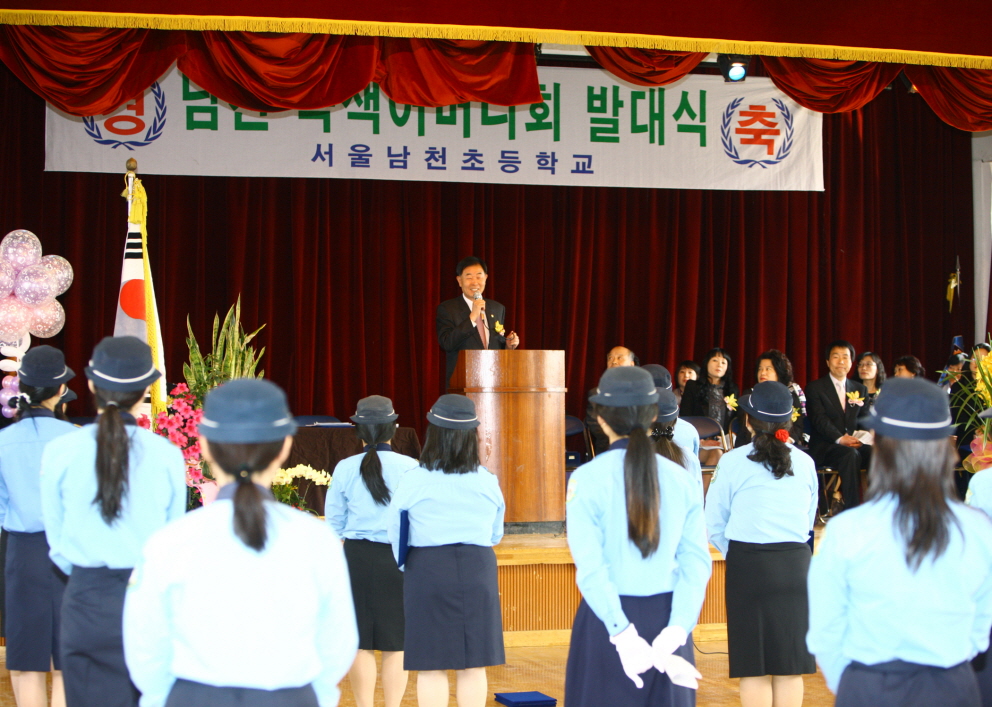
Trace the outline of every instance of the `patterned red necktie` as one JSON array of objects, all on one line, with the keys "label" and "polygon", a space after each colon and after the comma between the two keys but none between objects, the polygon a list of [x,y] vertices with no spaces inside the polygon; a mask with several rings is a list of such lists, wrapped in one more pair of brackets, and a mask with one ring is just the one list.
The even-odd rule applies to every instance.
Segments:
[{"label": "patterned red necktie", "polygon": [[483,349],[488,349],[488,332],[485,320],[485,312],[481,311],[477,320],[476,325],[483,344]]}]

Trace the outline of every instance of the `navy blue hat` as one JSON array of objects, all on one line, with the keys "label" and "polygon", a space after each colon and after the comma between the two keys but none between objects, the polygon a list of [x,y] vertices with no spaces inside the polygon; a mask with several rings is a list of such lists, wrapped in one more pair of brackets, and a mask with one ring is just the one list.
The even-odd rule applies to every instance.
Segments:
[{"label": "navy blue hat", "polygon": [[150,346],[134,336],[122,336],[120,337],[105,337],[95,348],[89,364],[84,370],[88,379],[92,381],[95,387],[105,390],[123,392],[140,390],[148,386],[161,376],[153,361]]},{"label": "navy blue hat", "polygon": [[884,436],[906,440],[938,440],[954,434],[955,430],[946,392],[934,383],[922,378],[888,378],[869,415],[863,425]]},{"label": "navy blue hat", "polygon": [[791,417],[793,413],[793,401],[792,394],[786,386],[776,381],[765,381],[754,386],[750,394],[743,397],[740,402],[740,407],[751,416],[759,420],[775,423],[791,421]]},{"label": "navy blue hat", "polygon": [[268,380],[243,378],[231,381],[211,390],[206,396],[203,409],[203,417],[199,424],[199,434],[212,442],[231,443],[260,443],[280,440],[296,433],[297,426],[289,409],[285,392],[277,385]]},{"label": "navy blue hat", "polygon": [[374,395],[359,400],[356,412],[350,419],[357,424],[377,424],[395,421],[398,417],[393,408],[392,400],[383,396]]},{"label": "navy blue hat", "polygon": [[658,414],[657,423],[666,424],[676,420],[679,416],[679,403],[674,393],[670,390],[663,389],[658,391]]},{"label": "navy blue hat", "polygon": [[651,374],[656,387],[660,390],[672,390],[672,378],[670,373],[667,368],[658,364],[648,364],[642,367]]},{"label": "navy blue hat", "polygon": [[18,371],[18,375],[21,382],[37,388],[58,386],[75,377],[75,373],[65,365],[63,352],[46,344],[32,348],[25,353]]},{"label": "navy blue hat", "polygon": [[610,407],[624,407],[652,404],[658,402],[658,394],[651,374],[643,368],[632,366],[622,366],[606,370],[601,377],[595,394],[590,397],[590,402]]},{"label": "navy blue hat", "polygon": [[59,403],[64,404],[77,400],[78,398],[77,394],[70,388],[66,387],[66,390],[60,398]]},{"label": "navy blue hat", "polygon": [[478,427],[480,423],[477,417],[474,402],[466,396],[454,394],[446,394],[439,398],[427,414],[428,421],[437,426],[452,429],[469,429]]}]

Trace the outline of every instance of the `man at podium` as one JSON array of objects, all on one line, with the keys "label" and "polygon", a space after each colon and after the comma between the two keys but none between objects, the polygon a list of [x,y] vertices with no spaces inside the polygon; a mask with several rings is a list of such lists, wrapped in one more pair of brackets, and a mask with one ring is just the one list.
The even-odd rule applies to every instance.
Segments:
[{"label": "man at podium", "polygon": [[461,296],[443,302],[437,307],[436,321],[439,346],[446,352],[446,381],[450,381],[458,360],[458,352],[462,350],[515,349],[519,346],[519,336],[514,332],[504,330],[505,306],[495,301],[482,298],[488,275],[486,263],[476,256],[469,256],[460,261],[456,268],[456,278],[461,290]]}]

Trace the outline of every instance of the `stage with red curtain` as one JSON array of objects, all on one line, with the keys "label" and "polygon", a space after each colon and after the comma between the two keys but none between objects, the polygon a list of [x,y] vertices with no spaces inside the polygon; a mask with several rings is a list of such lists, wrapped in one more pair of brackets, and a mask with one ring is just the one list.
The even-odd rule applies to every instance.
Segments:
[{"label": "stage with red curtain", "polygon": [[[295,413],[350,415],[359,397],[379,393],[393,397],[402,424],[422,429],[424,413],[442,389],[444,357],[436,342],[434,319],[437,302],[458,295],[453,267],[462,255],[477,254],[490,263],[488,296],[507,305],[507,326],[520,334],[523,348],[565,349],[569,413],[581,414],[585,391],[597,381],[611,345],[629,345],[644,361],[672,366],[720,344],[732,352],[737,383],[750,385],[755,355],[769,347],[783,348],[793,360],[801,384],[823,374],[821,346],[834,337],[848,337],[859,350],[877,350],[886,362],[905,353],[917,354],[930,372],[943,365],[952,336],[973,331],[969,284],[949,315],[943,293],[958,255],[963,273],[972,273],[971,136],[942,122],[925,102],[897,85],[855,111],[824,116],[825,192],[740,192],[455,184],[345,180],[145,176],[150,202],[149,242],[170,380],[181,380],[187,313],[201,342],[209,338],[211,319],[241,296],[245,327],[267,326],[259,336],[266,376],[286,387]],[[112,332],[125,230],[122,175],[48,173],[44,171],[44,102],[4,67],[0,67],[0,89],[6,114],[0,128],[0,229],[28,228],[40,236],[46,252],[65,255],[76,269],[76,282],[64,298],[68,325],[51,343],[65,348],[69,365],[81,372],[96,341]],[[82,394],[72,414],[89,412]]]}]

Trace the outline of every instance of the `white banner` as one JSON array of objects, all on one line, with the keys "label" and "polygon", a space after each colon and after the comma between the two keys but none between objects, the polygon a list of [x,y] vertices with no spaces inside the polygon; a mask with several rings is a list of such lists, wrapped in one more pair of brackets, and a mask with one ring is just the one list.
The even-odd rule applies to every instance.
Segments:
[{"label": "white banner", "polygon": [[136,157],[142,174],[397,179],[401,180],[731,190],[823,190],[822,115],[797,106],[765,78],[749,78],[743,83],[725,83],[721,77],[694,75],[664,87],[652,88],[628,84],[599,69],[540,67],[544,103],[506,108],[473,103],[435,109],[394,104],[373,84],[345,103],[321,110],[258,113],[231,106],[199,89],[174,68],[140,98],[106,117],[76,118],[47,106],[46,170],[123,173],[127,157]]}]

